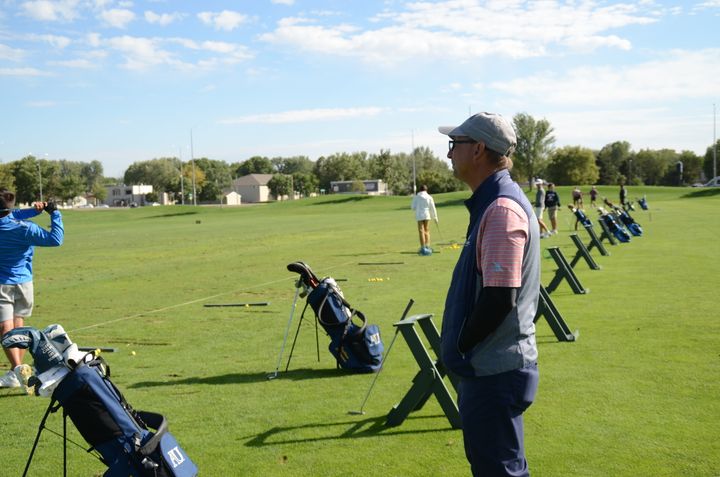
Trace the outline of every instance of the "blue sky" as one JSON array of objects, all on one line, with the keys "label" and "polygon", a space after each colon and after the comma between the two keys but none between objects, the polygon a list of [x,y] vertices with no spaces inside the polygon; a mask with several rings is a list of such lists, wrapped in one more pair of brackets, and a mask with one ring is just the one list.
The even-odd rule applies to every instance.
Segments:
[{"label": "blue sky", "polygon": [[437,126],[458,124],[472,112],[493,111],[510,117],[521,111],[548,120],[555,127],[556,146],[575,145],[597,148],[617,140],[628,140],[634,149],[667,148],[703,153],[713,140],[713,104],[720,103],[720,0],[680,2],[634,1],[480,1],[262,0],[230,1],[0,0],[0,162],[11,162],[31,153],[40,158],[102,162],[107,176],[120,176],[132,162],[167,156],[191,157],[190,138],[192,130],[194,156],[237,162],[258,154],[267,157],[305,155],[313,159],[337,152],[410,152],[412,146],[429,146],[440,158],[446,154],[447,139],[437,132]]}]

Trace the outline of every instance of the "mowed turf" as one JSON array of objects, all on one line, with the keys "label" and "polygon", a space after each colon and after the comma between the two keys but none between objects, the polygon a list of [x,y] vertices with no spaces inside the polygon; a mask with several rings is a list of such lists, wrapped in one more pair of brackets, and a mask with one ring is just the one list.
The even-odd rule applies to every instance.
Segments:
[{"label": "mowed turf", "polygon": [[[285,270],[288,263],[302,259],[320,276],[338,277],[347,299],[381,328],[386,348],[392,342],[396,323],[410,298],[416,300],[410,314],[432,313],[439,329],[449,280],[468,221],[462,201],[469,193],[437,195],[441,229],[431,226],[436,253],[429,257],[417,256],[417,233],[409,197],[336,196],[237,208],[175,206],[63,212],[67,238],[61,249],[36,249],[35,270],[36,309],[28,324],[40,328],[59,322],[79,346],[116,347],[117,352],[103,354],[112,369],[112,378],[134,407],[165,414],[171,430],[205,476],[406,476],[469,475],[460,431],[451,429],[434,397],[397,428],[385,428],[384,417],[407,391],[418,368],[405,342],[398,337],[361,416],[347,413],[359,409],[374,376],[339,372],[327,350],[328,339],[320,329],[320,363],[317,359],[313,315],[308,309],[288,372],[269,382],[266,378],[275,368],[292,305],[296,275]],[[651,210],[633,212],[646,235],[610,249],[608,258],[592,252],[602,269],[594,272],[581,260],[574,270],[589,295],[575,295],[564,281],[551,296],[570,327],[581,331],[578,342],[558,343],[544,319],[538,322],[540,386],[536,402],[525,415],[527,455],[534,476],[714,476],[720,466],[720,435],[717,428],[720,405],[720,335],[717,268],[720,261],[719,189],[630,188],[631,199],[646,193]],[[4,389],[0,393],[2,475],[21,475],[48,399],[27,397]],[[62,439],[45,430],[29,475],[62,475]],[[576,253],[569,236],[575,221],[566,207],[571,188],[559,188],[563,206],[559,220],[560,235],[542,241],[542,247],[560,246],[568,260]],[[68,452],[68,476],[102,475],[105,466],[71,443]],[[543,284],[549,284],[556,266],[544,251]],[[204,307],[204,305],[268,301],[266,307]],[[61,433],[61,415],[51,415],[47,426]],[[306,300],[300,299],[291,330],[291,341]],[[599,190],[616,202],[617,186]],[[69,423],[70,439],[86,444]],[[597,214],[587,207],[595,223]]]}]

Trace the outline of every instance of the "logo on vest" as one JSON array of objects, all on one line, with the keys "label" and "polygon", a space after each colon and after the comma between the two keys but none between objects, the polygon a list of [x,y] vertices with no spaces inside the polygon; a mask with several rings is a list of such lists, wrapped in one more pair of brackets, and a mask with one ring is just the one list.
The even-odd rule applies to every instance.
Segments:
[{"label": "logo on vest", "polygon": [[185,458],[183,454],[177,446],[168,451],[167,454],[174,469],[180,465],[184,462]]}]

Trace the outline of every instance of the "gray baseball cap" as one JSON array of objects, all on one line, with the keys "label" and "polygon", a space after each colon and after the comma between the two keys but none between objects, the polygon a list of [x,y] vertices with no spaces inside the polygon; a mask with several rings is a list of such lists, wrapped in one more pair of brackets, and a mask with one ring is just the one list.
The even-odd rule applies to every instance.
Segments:
[{"label": "gray baseball cap", "polygon": [[515,149],[517,142],[516,134],[511,124],[504,118],[500,115],[495,113],[482,112],[474,115],[469,118],[459,126],[455,127],[438,127],[440,133],[453,137],[460,136],[466,136],[472,138],[473,140],[483,142],[487,148],[497,152],[506,156],[510,156]]}]

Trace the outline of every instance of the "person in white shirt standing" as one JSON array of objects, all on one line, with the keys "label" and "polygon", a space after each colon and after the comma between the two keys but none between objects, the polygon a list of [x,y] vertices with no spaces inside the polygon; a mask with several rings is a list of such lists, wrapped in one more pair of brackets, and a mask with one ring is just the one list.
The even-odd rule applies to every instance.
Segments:
[{"label": "person in white shirt standing", "polygon": [[413,198],[411,209],[415,211],[416,218],[418,226],[419,238],[421,247],[418,253],[421,255],[432,255],[432,250],[430,247],[430,239],[429,222],[431,219],[438,223],[438,217],[434,201],[432,197],[427,191],[427,185],[421,185],[418,193]]}]

